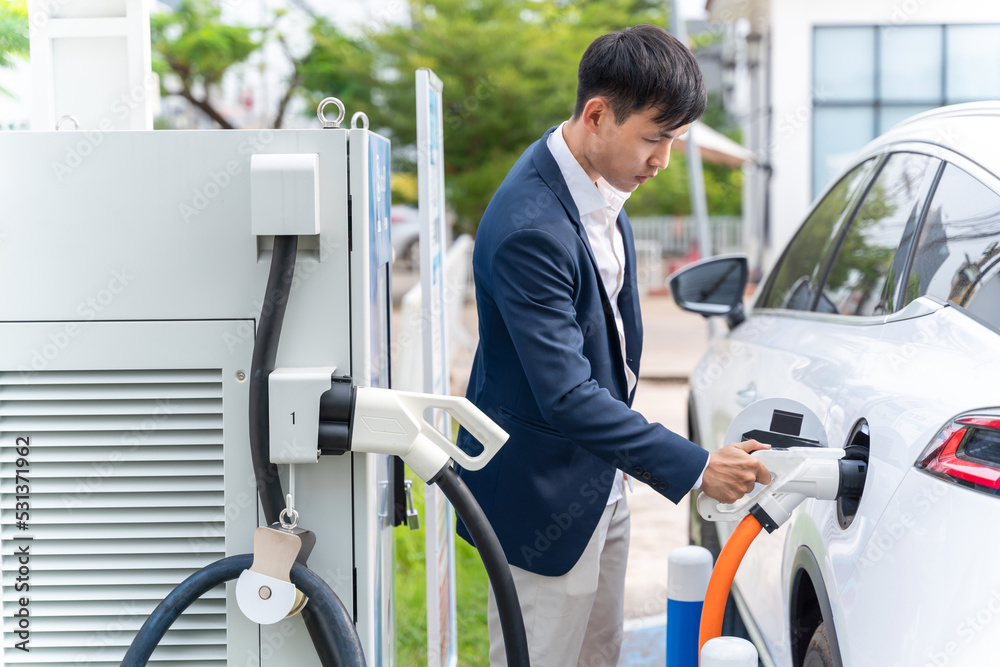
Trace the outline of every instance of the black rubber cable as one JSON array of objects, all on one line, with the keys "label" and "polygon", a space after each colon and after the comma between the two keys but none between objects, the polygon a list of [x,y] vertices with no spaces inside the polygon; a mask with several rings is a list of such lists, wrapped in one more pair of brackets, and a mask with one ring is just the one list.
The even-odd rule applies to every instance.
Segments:
[{"label": "black rubber cable", "polygon": [[471,492],[451,466],[446,466],[434,480],[454,507],[457,514],[465,524],[480,554],[496,597],[502,630],[508,667],[529,667],[530,661],[525,626],[511,570],[495,532]]},{"label": "black rubber cable", "polygon": [[[193,602],[218,585],[238,578],[242,572],[252,566],[254,554],[242,554],[221,559],[210,564],[188,577],[160,602],[138,631],[119,667],[145,667],[151,655],[172,624]],[[335,592],[317,575],[303,565],[297,563],[291,568],[290,580],[309,600],[305,610],[310,610],[324,636],[329,638],[338,656],[338,662],[346,667],[366,667],[360,640],[349,613]]]},{"label": "black rubber cable", "polygon": [[[276,465],[270,462],[269,443],[269,396],[268,377],[274,369],[282,326],[294,276],[298,236],[275,236],[271,261],[252,357],[249,392],[249,437],[252,462],[257,488],[267,525],[278,522],[280,513],[286,503]],[[313,614],[303,614],[307,629],[323,667],[342,667],[333,649],[332,639]]]},{"label": "black rubber cable", "polygon": [[268,525],[279,521],[279,514],[286,505],[276,465],[270,462],[269,449],[269,402],[268,377],[274,369],[280,335],[293,277],[298,240],[296,236],[275,236],[273,253],[252,356],[249,392],[249,434],[252,462],[265,519]]}]

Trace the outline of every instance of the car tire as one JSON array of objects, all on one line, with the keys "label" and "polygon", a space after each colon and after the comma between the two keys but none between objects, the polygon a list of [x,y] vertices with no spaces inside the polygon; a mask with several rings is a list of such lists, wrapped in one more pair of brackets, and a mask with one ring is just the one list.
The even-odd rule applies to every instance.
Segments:
[{"label": "car tire", "polygon": [[826,632],[825,623],[821,622],[814,632],[810,641],[807,647],[805,656],[803,662],[803,667],[835,667],[835,663],[832,655],[832,650]]}]

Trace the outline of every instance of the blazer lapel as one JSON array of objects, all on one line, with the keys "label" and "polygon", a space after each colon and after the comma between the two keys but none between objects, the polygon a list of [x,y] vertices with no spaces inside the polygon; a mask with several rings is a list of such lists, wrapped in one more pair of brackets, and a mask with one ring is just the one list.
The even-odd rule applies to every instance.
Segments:
[{"label": "blazer lapel", "polygon": [[625,256],[624,283],[618,297],[619,310],[622,315],[627,357],[626,362],[638,379],[639,371],[639,360],[641,352],[642,340],[641,319],[636,280],[636,257],[633,232],[624,208],[620,213],[617,222],[622,234]]},{"label": "blazer lapel", "polygon": [[[536,144],[532,158],[537,171],[559,200],[587,250],[590,262],[594,272],[601,300],[607,334],[611,345],[611,353],[616,361],[617,377],[620,395],[625,402],[629,402],[628,384],[625,369],[626,360],[622,358],[621,346],[616,344],[618,340],[618,332],[611,303],[601,278],[599,268],[587,234],[582,224],[577,206],[557,164],[547,145],[548,137],[558,126],[547,131]],[[627,263],[623,291],[629,283]],[[628,326],[626,326],[626,347],[628,350]],[[623,310],[623,323],[627,317]],[[619,215],[619,225],[624,213]],[[626,258],[630,252],[626,247]]]}]

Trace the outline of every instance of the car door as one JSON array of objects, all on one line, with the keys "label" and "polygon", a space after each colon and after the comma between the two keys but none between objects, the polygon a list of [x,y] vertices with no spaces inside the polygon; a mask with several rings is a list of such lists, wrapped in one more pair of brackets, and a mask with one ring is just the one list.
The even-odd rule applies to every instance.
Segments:
[{"label": "car door", "polygon": [[[926,312],[921,304],[904,307],[909,259],[932,191],[940,176],[943,161],[921,151],[923,147],[902,145],[886,157],[837,244],[813,302],[814,331],[825,347],[824,362],[836,368],[841,384],[831,395],[824,423],[830,446],[867,448],[871,442],[891,439],[881,413],[874,419],[871,411],[878,408],[878,400],[872,401],[872,390],[885,380],[884,366],[889,352],[882,343],[887,323],[920,318]],[[898,480],[883,479],[877,465],[860,502],[806,502],[790,525],[782,547],[782,582],[790,652],[797,653],[808,643],[811,626],[806,609],[796,608],[796,600],[813,598],[830,600],[822,612],[831,644],[841,641],[836,632],[844,626],[839,592],[852,570],[856,549],[872,528],[872,507],[884,506]],[[799,568],[809,559],[816,565],[804,584]],[[866,511],[859,511],[859,504],[867,504]]]},{"label": "car door", "polygon": [[[1000,587],[1000,573],[995,566],[996,543],[989,528],[998,510],[996,493],[973,488],[975,476],[951,477],[945,472],[932,476],[914,466],[944,426],[959,414],[1000,406],[1000,388],[994,380],[1000,372],[1000,180],[969,161],[950,155],[941,172],[917,238],[898,312],[885,323],[871,365],[847,380],[839,402],[846,414],[863,415],[870,424],[871,450],[868,480],[856,521],[845,532],[833,531],[828,542],[841,593],[843,624],[842,648],[853,660],[844,664],[929,664],[982,665],[995,663],[1000,644],[998,633],[977,631],[977,613],[1000,608],[991,597]],[[979,451],[975,469],[994,476],[1000,444]],[[918,585],[936,578],[947,572],[947,586]],[[920,614],[898,614],[899,609],[920,609]]]},{"label": "car door", "polygon": [[[820,382],[814,374],[804,378],[800,371],[810,362],[794,349],[794,341],[801,335],[809,335],[800,315],[809,310],[815,282],[821,279],[823,267],[879,160],[873,157],[857,166],[836,184],[817,205],[784,253],[763,289],[763,293],[744,321],[727,333],[713,338],[708,352],[691,376],[691,398],[700,445],[712,450],[724,445],[723,437],[732,419],[745,407],[757,400],[772,395],[776,387],[789,394],[797,385]],[[768,368],[780,369],[782,377],[777,378],[766,372]],[[803,393],[814,394],[817,387],[803,388]]]},{"label": "car door", "polygon": [[[711,341],[709,351],[691,375],[691,399],[698,441],[710,450],[722,447],[728,426],[743,409],[758,400],[775,397],[793,398],[824,420],[831,390],[839,387],[842,379],[829,374],[832,370],[816,337],[808,312],[827,261],[881,160],[872,157],[853,168],[823,196],[785,251],[743,323]],[[745,591],[751,615],[758,625],[768,649],[779,660],[785,644],[780,573],[780,537],[760,538],[747,556],[751,561],[740,568],[733,590],[739,596]],[[715,529],[723,543],[735,527],[735,522],[710,524],[706,529]]]},{"label": "car door", "polygon": [[[737,401],[724,404],[728,397],[719,387],[712,391],[717,400],[715,418],[719,423],[731,421],[737,406],[764,398],[788,398],[801,402],[825,422],[832,446],[843,446],[848,435],[842,422],[838,399],[841,386],[858,368],[878,334],[876,323],[895,306],[898,282],[893,266],[908,254],[897,249],[907,248],[938,166],[937,159],[914,153],[899,153],[866,161],[847,174],[816,207],[773,271],[748,321],[730,333],[725,342],[734,360],[727,377]],[[787,603],[789,596],[788,570],[803,543],[822,561],[825,556],[822,539],[815,537],[840,520],[828,502],[818,523],[807,513],[772,535],[754,542],[735,581],[777,664],[790,664],[794,643],[788,641],[791,632]]]}]

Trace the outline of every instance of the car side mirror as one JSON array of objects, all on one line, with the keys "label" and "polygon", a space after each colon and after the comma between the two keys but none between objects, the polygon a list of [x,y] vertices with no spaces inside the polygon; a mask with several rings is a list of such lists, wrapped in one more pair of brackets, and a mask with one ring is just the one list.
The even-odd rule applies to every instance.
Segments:
[{"label": "car side mirror", "polygon": [[731,329],[744,321],[743,298],[748,278],[748,260],[744,254],[730,254],[707,258],[689,265],[671,275],[668,279],[670,291],[677,305],[682,309],[701,314],[706,317],[713,316],[726,316]]}]

